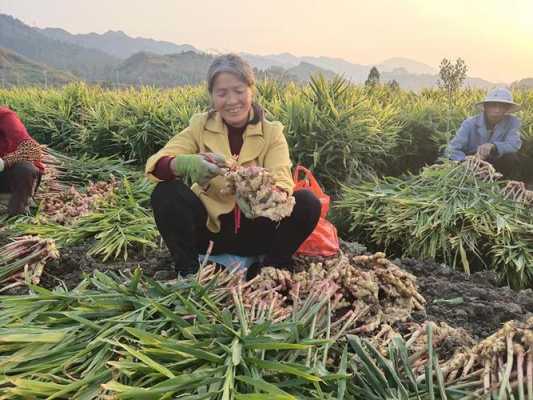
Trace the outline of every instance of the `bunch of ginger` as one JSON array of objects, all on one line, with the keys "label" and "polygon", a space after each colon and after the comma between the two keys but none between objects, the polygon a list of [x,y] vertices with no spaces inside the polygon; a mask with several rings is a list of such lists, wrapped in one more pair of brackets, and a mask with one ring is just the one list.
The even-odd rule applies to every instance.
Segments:
[{"label": "bunch of ginger", "polygon": [[87,214],[96,208],[100,203],[113,194],[117,187],[117,183],[115,179],[105,182],[100,182],[92,183],[91,181],[84,191],[80,191],[73,186],[63,191],[56,191],[50,192],[41,198],[41,212],[48,217],[48,219],[56,223],[65,224],[76,218]]},{"label": "bunch of ginger", "polygon": [[286,217],[291,215],[294,207],[295,201],[294,197],[277,188],[272,174],[266,169],[258,166],[252,166],[246,167],[234,165],[230,167],[227,173],[225,174],[227,185],[223,192],[228,193],[235,194],[239,201],[244,201],[251,213],[251,218],[260,217],[265,217],[277,222]]}]

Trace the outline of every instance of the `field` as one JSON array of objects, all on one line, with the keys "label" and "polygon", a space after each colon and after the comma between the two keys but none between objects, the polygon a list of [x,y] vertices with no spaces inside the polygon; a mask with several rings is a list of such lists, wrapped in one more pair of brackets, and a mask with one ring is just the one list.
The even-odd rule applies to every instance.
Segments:
[{"label": "field", "polygon": [[142,178],[143,162],[186,124],[192,115],[209,107],[205,87],[185,87],[167,90],[149,88],[114,91],[74,83],[62,89],[15,88],[0,91],[0,103],[16,109],[32,136],[47,147],[51,173],[45,180],[32,215],[3,222],[0,242],[0,322],[0,399],[83,398],[283,399],[304,398],[341,399],[474,398],[492,393],[494,398],[533,398],[533,218],[530,205],[515,191],[509,192],[508,180],[533,183],[533,91],[514,92],[515,100],[522,103],[523,143],[514,175],[502,178],[483,175],[479,165],[437,162],[447,141],[484,93],[462,89],[451,104],[443,93],[435,89],[417,94],[384,87],[356,87],[339,78],[330,82],[317,77],[307,86],[260,81],[257,96],[270,118],[283,122],[293,161],[311,168],[336,204],[330,214],[344,240],[341,255],[328,259],[298,258],[298,269],[293,273],[267,269],[249,285],[241,282],[239,273],[220,272],[205,264],[196,277],[176,277],[169,256],[156,231],[148,201],[153,186]]}]

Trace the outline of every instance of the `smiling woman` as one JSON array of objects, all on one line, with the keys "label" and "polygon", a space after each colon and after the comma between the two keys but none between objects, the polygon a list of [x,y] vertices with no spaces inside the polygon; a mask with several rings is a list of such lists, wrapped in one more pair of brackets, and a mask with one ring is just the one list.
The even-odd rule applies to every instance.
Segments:
[{"label": "smiling woman", "polygon": [[228,54],[227,58],[218,57],[211,65],[208,72],[208,89],[211,94],[212,104],[214,111],[218,112],[226,123],[234,127],[242,127],[247,124],[249,113],[252,108],[253,89],[255,84],[254,74],[250,66],[246,63],[240,63],[240,59]]},{"label": "smiling woman", "polygon": [[[229,54],[215,58],[208,71],[208,88],[212,104],[211,111],[193,116],[188,127],[169,141],[166,146],[147,160],[146,171],[148,177],[159,182],[152,195],[152,206],[157,226],[174,260],[176,271],[184,275],[198,271],[198,254],[206,254],[210,242],[214,243],[210,254],[229,254],[247,257],[265,256],[262,263],[256,263],[248,269],[247,279],[251,279],[259,273],[263,265],[278,268],[292,268],[292,256],[317,225],[321,209],[321,203],[310,190],[299,190],[293,194],[293,185],[288,146],[280,123],[266,120],[261,107],[253,102],[255,87],[255,78],[251,66],[237,55]],[[264,217],[256,217],[248,203],[248,199],[237,193],[226,191],[232,185],[225,173],[236,163],[245,171],[259,171],[270,174],[272,183],[262,185],[261,203],[265,205],[275,203],[274,199],[294,203],[292,213],[278,222]],[[184,181],[193,182],[193,186],[189,188]]]},{"label": "smiling woman", "polygon": [[214,108],[228,124],[234,127],[244,127],[248,121],[248,116],[252,103],[252,89],[231,73],[222,72],[217,77],[212,92],[213,103]]}]

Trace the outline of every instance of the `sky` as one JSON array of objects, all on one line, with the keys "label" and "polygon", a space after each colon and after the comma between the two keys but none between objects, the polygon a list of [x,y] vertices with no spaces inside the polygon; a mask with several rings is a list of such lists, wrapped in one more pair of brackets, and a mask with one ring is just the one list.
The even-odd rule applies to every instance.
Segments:
[{"label": "sky", "polygon": [[372,65],[392,57],[407,57],[437,68],[442,58],[463,58],[469,67],[468,75],[505,83],[527,77],[533,77],[533,0],[293,0],[268,0],[264,2],[249,0],[5,0],[0,0],[0,12],[12,15],[32,26],[45,27],[60,27],[72,33],[104,32],[108,30],[121,30],[130,35],[190,44],[204,50],[247,52],[261,55],[286,52],[299,56],[325,56],[342,58],[354,63]]}]

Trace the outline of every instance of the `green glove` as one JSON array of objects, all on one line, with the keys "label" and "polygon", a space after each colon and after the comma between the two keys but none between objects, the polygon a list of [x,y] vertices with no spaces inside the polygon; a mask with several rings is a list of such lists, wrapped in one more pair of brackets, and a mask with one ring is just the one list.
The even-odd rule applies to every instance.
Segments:
[{"label": "green glove", "polygon": [[225,160],[222,156],[212,153],[199,153],[201,154],[181,155],[177,155],[175,158],[175,172],[177,176],[190,179],[192,182],[197,183],[203,186],[216,176],[220,175],[224,172],[221,167],[225,166]]}]

